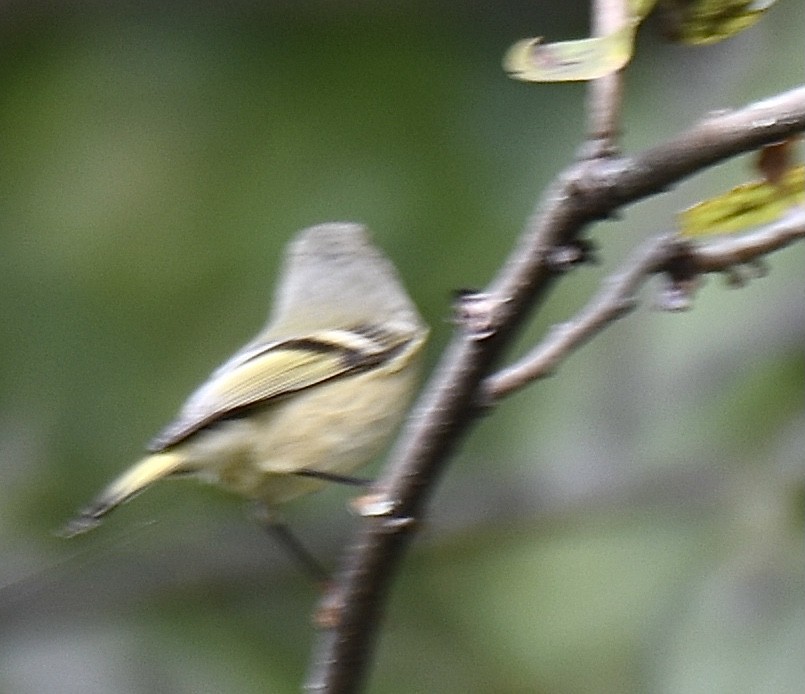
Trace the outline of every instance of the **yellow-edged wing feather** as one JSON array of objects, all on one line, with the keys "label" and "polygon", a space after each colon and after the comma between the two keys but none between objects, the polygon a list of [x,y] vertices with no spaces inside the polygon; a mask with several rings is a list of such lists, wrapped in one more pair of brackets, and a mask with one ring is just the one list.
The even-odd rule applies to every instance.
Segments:
[{"label": "yellow-edged wing feather", "polygon": [[400,340],[384,334],[383,339],[356,331],[323,331],[302,339],[293,339],[271,343],[262,348],[251,347],[238,354],[215,372],[208,381],[189,397],[176,420],[166,427],[149,445],[149,452],[163,451],[179,443],[195,432],[220,420],[332,379],[376,365],[408,341],[407,337]]}]

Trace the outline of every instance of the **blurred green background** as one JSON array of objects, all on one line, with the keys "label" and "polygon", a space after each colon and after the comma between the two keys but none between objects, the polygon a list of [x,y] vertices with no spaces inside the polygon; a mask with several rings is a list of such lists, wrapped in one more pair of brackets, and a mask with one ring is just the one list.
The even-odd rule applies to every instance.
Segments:
[{"label": "blurred green background", "polygon": [[[305,673],[317,592],[252,520],[244,502],[191,482],[162,483],[116,513],[95,533],[66,542],[52,533],[137,455],[198,382],[256,331],[265,316],[279,253],[296,228],[327,220],[365,221],[398,267],[432,327],[431,365],[448,339],[451,290],[486,285],[509,251],[544,186],[573,156],[583,137],[584,87],[577,85],[530,86],[506,80],[499,59],[514,39],[541,34],[553,40],[585,36],[587,3],[485,3],[241,2],[227,3],[83,3],[7,2],[0,6],[0,299],[3,314],[0,370],[0,693],[293,692]],[[803,246],[770,257],[770,274],[737,292],[711,277],[688,314],[652,312],[649,291],[640,310],[586,346],[553,377],[510,399],[479,425],[456,457],[431,506],[432,515],[397,581],[369,687],[374,692],[590,693],[802,692],[805,688],[805,553],[803,546],[805,471]],[[696,49],[664,44],[654,20],[641,29],[637,56],[627,75],[623,141],[633,151],[679,131],[709,111],[741,105],[803,82],[802,3],[781,0],[755,28],[719,45]],[[671,228],[673,212],[752,176],[747,156],[627,210],[622,218],[592,229],[603,263],[571,274],[522,337],[521,350],[577,309],[638,240]],[[356,522],[345,509],[350,490],[333,488],[294,504],[286,513],[297,534],[327,563],[333,565]]]}]

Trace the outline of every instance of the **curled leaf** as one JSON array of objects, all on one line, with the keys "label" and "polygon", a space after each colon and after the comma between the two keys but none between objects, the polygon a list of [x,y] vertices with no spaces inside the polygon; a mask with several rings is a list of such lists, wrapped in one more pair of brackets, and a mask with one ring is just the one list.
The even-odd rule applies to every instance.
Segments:
[{"label": "curled leaf", "polygon": [[578,40],[544,44],[541,37],[521,40],[513,45],[504,57],[504,68],[510,77],[526,81],[538,82],[583,81],[600,78],[623,68],[629,61],[633,53],[636,30],[643,19],[653,8],[658,0],[628,0],[628,16],[622,28],[608,35]]},{"label": "curled leaf", "polygon": [[620,30],[605,36],[564,42],[544,43],[541,37],[518,41],[506,53],[503,63],[504,68],[510,77],[525,81],[539,82],[582,81],[596,79],[612,73],[624,67],[632,57],[637,20],[630,20]]}]

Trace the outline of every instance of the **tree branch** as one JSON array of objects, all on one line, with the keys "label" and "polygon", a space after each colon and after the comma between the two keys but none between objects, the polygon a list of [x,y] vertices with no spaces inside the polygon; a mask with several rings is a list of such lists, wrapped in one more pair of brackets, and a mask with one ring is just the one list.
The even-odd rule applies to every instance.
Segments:
[{"label": "tree branch", "polygon": [[607,279],[598,295],[571,321],[556,326],[538,346],[516,363],[488,377],[482,387],[489,403],[509,395],[536,380],[552,375],[567,357],[613,322],[623,317],[637,306],[637,291],[653,274],[666,273],[672,274],[681,263],[692,277],[707,273],[731,271],[736,265],[754,262],[771,253],[805,237],[805,208],[799,207],[782,219],[739,237],[726,237],[696,244],[687,241],[674,234],[659,236],[644,244],[624,265],[619,273]]},{"label": "tree branch", "polygon": [[[482,383],[524,319],[545,299],[559,273],[552,259],[557,248],[575,241],[589,222],[611,215],[622,206],[657,193],[693,173],[728,158],[805,130],[805,86],[730,113],[717,114],[668,142],[631,157],[588,160],[570,166],[549,189],[540,208],[532,216],[504,267],[486,292],[487,328],[483,333],[458,330],[389,457],[389,462],[375,488],[376,503],[364,506],[366,518],[323,609],[327,622],[314,649],[307,687],[311,691],[356,692],[366,675],[388,588],[430,494],[451,453],[482,410]],[[717,263],[717,246],[702,255],[702,263]],[[722,256],[747,252],[724,246]]]},{"label": "tree branch", "polygon": [[[622,88],[622,70],[594,81],[589,85],[587,106],[588,120],[588,133],[584,157],[592,159],[617,154],[617,142],[621,132],[619,128]],[[626,0],[596,0],[593,4],[592,35],[599,37],[614,33],[623,27],[628,19],[628,10]]]}]

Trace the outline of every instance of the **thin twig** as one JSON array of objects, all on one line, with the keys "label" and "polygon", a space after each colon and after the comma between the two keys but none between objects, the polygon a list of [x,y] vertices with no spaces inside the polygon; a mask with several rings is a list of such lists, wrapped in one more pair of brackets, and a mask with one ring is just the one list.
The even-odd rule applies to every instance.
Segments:
[{"label": "thin twig", "polygon": [[366,518],[345,558],[345,562],[327,604],[333,617],[332,627],[322,631],[315,646],[307,686],[308,690],[335,693],[356,692],[363,681],[372,655],[386,594],[428,497],[451,454],[479,412],[479,388],[519,326],[538,304],[544,300],[558,275],[547,259],[555,246],[573,242],[589,222],[605,217],[624,205],[657,193],[693,173],[723,160],[805,130],[805,86],[731,113],[716,115],[670,141],[632,157],[581,162],[570,167],[549,190],[539,210],[531,217],[519,242],[486,294],[490,297],[489,336],[482,339],[470,332],[458,331],[390,455],[385,471],[374,491],[388,502],[376,505],[389,513]]},{"label": "thin twig", "polygon": [[667,267],[683,255],[690,271],[696,274],[730,271],[736,265],[750,263],[805,237],[805,208],[799,208],[782,219],[739,237],[726,237],[695,244],[681,240],[677,235],[665,235],[657,237],[644,244],[624,265],[621,271],[606,280],[600,292],[573,320],[556,326],[541,343],[516,363],[488,377],[484,383],[484,392],[488,402],[497,401],[536,380],[552,375],[563,361],[574,351],[590,340],[610,324],[626,315],[637,306],[637,290],[654,274],[667,271]]},{"label": "thin twig", "polygon": [[[620,112],[622,100],[622,70],[594,81],[589,85],[586,111],[588,115],[586,150],[584,156],[592,159],[616,154],[618,141],[620,134]],[[593,4],[592,23],[592,35],[599,37],[610,35],[622,28],[628,19],[627,0],[595,0]]]}]

